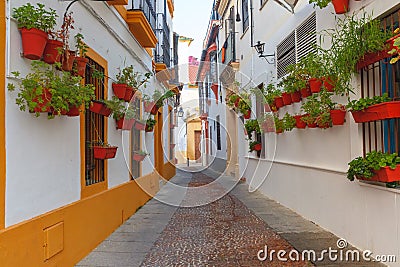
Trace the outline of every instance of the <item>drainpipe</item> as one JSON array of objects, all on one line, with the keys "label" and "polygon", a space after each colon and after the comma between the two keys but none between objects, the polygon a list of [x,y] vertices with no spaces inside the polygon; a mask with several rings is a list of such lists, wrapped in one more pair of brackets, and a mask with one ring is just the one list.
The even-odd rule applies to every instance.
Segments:
[{"label": "drainpipe", "polygon": [[253,6],[253,0],[250,0],[250,12],[251,22],[250,20],[251,26],[250,32],[251,40],[251,48],[255,47],[254,46],[254,26],[253,11],[254,7]]}]

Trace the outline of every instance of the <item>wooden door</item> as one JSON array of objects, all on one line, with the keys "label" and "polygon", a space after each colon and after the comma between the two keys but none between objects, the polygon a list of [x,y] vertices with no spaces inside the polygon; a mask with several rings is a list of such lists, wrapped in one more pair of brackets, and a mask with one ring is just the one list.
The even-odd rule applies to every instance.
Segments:
[{"label": "wooden door", "polygon": [[195,148],[195,160],[196,160],[200,159],[201,155],[200,148],[201,132],[202,131],[195,131],[195,138],[194,142]]}]

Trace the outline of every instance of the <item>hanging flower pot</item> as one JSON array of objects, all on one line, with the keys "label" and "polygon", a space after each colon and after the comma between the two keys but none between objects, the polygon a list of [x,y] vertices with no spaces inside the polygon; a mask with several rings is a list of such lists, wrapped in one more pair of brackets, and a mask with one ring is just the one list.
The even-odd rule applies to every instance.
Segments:
[{"label": "hanging flower pot", "polygon": [[85,75],[86,70],[86,66],[89,61],[89,59],[84,57],[75,57],[74,62],[74,63],[76,67],[76,74],[82,77],[86,76]]},{"label": "hanging flower pot", "polygon": [[296,122],[296,128],[301,129],[307,128],[305,127],[307,126],[306,122],[305,122],[300,119],[306,115],[294,115],[296,116],[292,116],[295,118]]},{"label": "hanging flower pot", "polygon": [[251,110],[247,110],[245,114],[243,114],[244,119],[250,119],[251,115]]},{"label": "hanging flower pot", "polygon": [[118,99],[124,99],[127,87],[127,84],[113,83],[112,82],[112,87],[114,94],[114,95],[118,97]]},{"label": "hanging flower pot", "polygon": [[283,98],[281,97],[275,97],[275,105],[278,109],[284,106]]},{"label": "hanging flower pot", "polygon": [[133,154],[133,160],[139,162],[143,161],[146,156],[148,155],[146,154],[140,153],[136,151],[134,151]]},{"label": "hanging flower pot", "polygon": [[37,96],[32,99],[33,102],[37,103],[36,107],[34,108],[32,112],[43,113],[41,112],[46,113],[51,111],[50,103],[52,96],[52,95],[49,89],[43,89],[43,90],[42,94]]},{"label": "hanging flower pot", "polygon": [[218,85],[217,83],[213,83],[211,86],[211,88],[214,93],[216,100],[217,104],[218,102]]},{"label": "hanging flower pot", "polygon": [[341,109],[338,109],[334,110],[330,110],[331,120],[332,118],[332,124],[335,125],[343,125],[345,120],[346,110]]},{"label": "hanging flower pot", "polygon": [[238,97],[235,101],[234,103],[235,107],[238,107],[240,101],[240,97]]},{"label": "hanging flower pot", "polygon": [[336,14],[340,14],[347,13],[349,10],[349,0],[332,0],[332,3],[334,7],[335,11]]},{"label": "hanging flower pot", "polygon": [[25,28],[21,28],[20,30],[22,42],[23,53],[24,57],[33,60],[37,60],[41,58],[44,52],[48,38],[48,34],[44,31],[33,28],[29,29],[29,30]]},{"label": "hanging flower pot", "polygon": [[64,52],[61,57],[62,69],[62,70],[67,71],[72,71],[73,65],[75,58],[75,51],[69,50],[68,51],[64,51]]},{"label": "hanging flower pot", "polygon": [[144,106],[144,110],[145,112],[150,113],[151,111],[154,106],[154,101],[145,101],[143,102]]},{"label": "hanging flower pot", "polygon": [[261,151],[262,147],[261,143],[254,145],[253,149],[256,151]]},{"label": "hanging flower pot", "polygon": [[389,101],[391,102],[386,102],[373,105],[360,111],[351,111],[353,117],[356,123],[370,122],[372,121],[388,119],[396,118],[400,118],[400,101]]},{"label": "hanging flower pot", "polygon": [[312,95],[311,91],[309,87],[306,87],[300,90],[301,96],[303,98],[307,98],[307,97]]},{"label": "hanging flower pot", "polygon": [[293,103],[297,103],[301,101],[301,95],[300,91],[296,91],[292,93],[291,94],[291,98]]},{"label": "hanging flower pot", "polygon": [[310,128],[316,128],[317,127],[317,123],[313,122],[314,123],[307,123],[307,127]]},{"label": "hanging flower pot", "polygon": [[80,111],[79,106],[69,106],[69,111],[67,112],[66,113],[67,116],[72,117],[78,116],[80,115]]},{"label": "hanging flower pot", "polygon": [[48,40],[43,53],[43,61],[49,64],[53,64],[57,62],[60,62],[61,56],[60,51],[62,50],[63,44],[61,41],[55,40]]},{"label": "hanging flower pot", "polygon": [[134,125],[135,129],[139,130],[140,131],[144,131],[146,127],[146,123],[144,122],[142,122],[138,120],[136,120]]},{"label": "hanging flower pot", "polygon": [[155,127],[153,127],[146,125],[145,130],[145,132],[153,132],[154,128]]},{"label": "hanging flower pot", "polygon": [[309,84],[311,92],[312,93],[316,93],[320,92],[322,84],[322,83],[321,79],[314,78],[310,78],[309,80]]},{"label": "hanging flower pot", "polygon": [[323,82],[323,85],[326,90],[326,91],[331,92],[335,91],[334,90],[334,82],[331,77],[324,77],[322,78]]},{"label": "hanging flower pot", "polygon": [[107,117],[111,115],[112,110],[106,106],[106,104],[100,101],[94,100],[92,100],[92,103],[89,109],[90,111]]},{"label": "hanging flower pot", "polygon": [[124,99],[126,102],[130,102],[135,92],[134,88],[130,86],[128,86],[127,85],[125,94]]},{"label": "hanging flower pot", "polygon": [[282,95],[284,105],[288,105],[292,104],[292,102],[291,95],[289,93],[285,92],[283,92]]},{"label": "hanging flower pot", "polygon": [[95,159],[99,159],[101,160],[113,158],[116,156],[117,148],[119,147],[113,146],[106,147],[100,146],[93,146],[93,150],[94,156]]},{"label": "hanging flower pot", "polygon": [[133,127],[135,123],[135,119],[134,118],[130,119],[125,119],[125,117],[119,118],[121,119],[116,120],[117,125],[117,129],[127,130],[131,130]]},{"label": "hanging flower pot", "polygon": [[159,107],[155,104],[154,104],[150,112],[150,114],[155,115],[156,115],[159,109]]}]

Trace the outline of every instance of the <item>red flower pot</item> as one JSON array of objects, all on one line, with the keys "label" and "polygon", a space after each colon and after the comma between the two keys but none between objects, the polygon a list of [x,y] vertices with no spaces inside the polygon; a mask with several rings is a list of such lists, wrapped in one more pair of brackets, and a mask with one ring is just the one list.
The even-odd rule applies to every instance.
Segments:
[{"label": "red flower pot", "polygon": [[301,95],[300,91],[296,91],[292,93],[291,94],[291,98],[293,103],[296,103],[301,101]]},{"label": "red flower pot", "polygon": [[120,99],[124,99],[127,87],[127,84],[112,83],[112,88],[115,96],[116,96]]},{"label": "red flower pot", "polygon": [[291,95],[289,93],[285,92],[283,92],[282,95],[284,105],[288,105],[292,104],[292,102]]},{"label": "red flower pot", "polygon": [[351,111],[353,117],[356,123],[360,123],[373,121],[380,120],[395,118],[400,118],[400,101],[389,101],[391,102],[387,102],[373,105],[361,111]]},{"label": "red flower pot", "polygon": [[72,117],[78,116],[80,115],[80,111],[79,106],[69,106],[69,110],[66,114],[67,116]]},{"label": "red flower pot", "polygon": [[332,110],[330,111],[330,115],[332,120],[332,124],[335,125],[343,125],[345,120],[346,110],[339,109],[337,110]]},{"label": "red flower pot", "polygon": [[62,66],[62,70],[67,71],[72,71],[73,65],[75,58],[75,52],[70,50],[68,51],[64,51],[64,53],[62,55],[61,60]]},{"label": "red flower pot", "polygon": [[85,76],[86,66],[89,61],[89,59],[88,58],[80,57],[75,57],[74,61],[76,68],[76,72],[79,76],[83,77]]},{"label": "red flower pot", "polygon": [[295,118],[296,122],[296,128],[301,129],[302,129],[306,128],[307,124],[303,121],[302,122],[301,118],[306,115],[294,115],[296,116],[292,116]]},{"label": "red flower pot", "polygon": [[48,34],[44,31],[33,28],[31,29],[21,28],[20,30],[22,42],[23,53],[24,57],[33,60],[37,60],[41,58],[43,54],[48,38]]},{"label": "red flower pot", "polygon": [[275,105],[279,110],[279,108],[284,106],[283,98],[281,97],[275,97]]},{"label": "red flower pot", "polygon": [[307,98],[307,97],[312,95],[311,91],[309,87],[306,87],[300,90],[301,96],[303,98]]},{"label": "red flower pot", "polygon": [[273,123],[273,121],[265,121],[263,122],[262,122],[260,126],[263,131],[266,132],[274,132],[275,130]]},{"label": "red flower pot", "polygon": [[63,43],[61,41],[55,40],[48,40],[45,47],[43,54],[43,61],[49,64],[53,64],[57,62],[60,62],[61,55],[59,51],[61,51],[63,47]]},{"label": "red flower pot", "polygon": [[117,129],[127,130],[131,130],[133,127],[135,123],[135,119],[125,119],[124,117],[120,118],[122,119],[116,120],[117,125]]},{"label": "red flower pot", "polygon": [[234,104],[236,106],[234,107],[238,107],[240,99],[241,98],[237,98]]},{"label": "red flower pot", "polygon": [[347,13],[349,10],[349,0],[332,0],[332,3],[334,7],[335,11],[336,14],[340,14]]},{"label": "red flower pot", "polygon": [[243,114],[244,119],[250,119],[251,115],[251,110],[247,110],[245,114]]},{"label": "red flower pot", "polygon": [[146,124],[145,131],[146,132],[153,132],[154,128],[155,127],[150,127],[147,125]]},{"label": "red flower pot", "polygon": [[322,84],[322,83],[321,79],[314,78],[310,78],[309,80],[309,84],[311,92],[312,93],[316,93],[320,92]]},{"label": "red flower pot", "polygon": [[124,99],[126,102],[130,102],[135,92],[134,88],[133,88],[129,86],[128,87],[127,85],[125,94]]},{"label": "red flower pot", "polygon": [[370,178],[367,178],[357,177],[357,179],[362,180],[368,181],[387,182],[391,182],[400,181],[400,165],[396,165],[398,166],[394,169],[389,168],[391,167],[384,167],[376,171],[374,170],[375,175]]},{"label": "red flower pot", "polygon": [[218,102],[218,85],[217,83],[213,83],[211,86],[211,88],[214,93],[216,100],[217,104]]},{"label": "red flower pot", "polygon": [[140,131],[144,131],[146,127],[146,123],[143,123],[139,121],[135,121],[134,127],[136,127],[134,128]]},{"label": "red flower pot", "polygon": [[134,152],[133,156],[133,160],[134,160],[138,162],[139,162],[143,161],[146,156],[147,155],[142,155],[135,152]]},{"label": "red flower pot", "polygon": [[144,108],[145,112],[150,113],[152,109],[154,106],[154,102],[144,101]]},{"label": "red flower pot", "polygon": [[333,92],[334,90],[334,82],[331,77],[324,77],[322,78],[323,82],[323,85],[328,92]]},{"label": "red flower pot", "polygon": [[95,159],[108,159],[113,158],[116,156],[117,148],[119,148],[115,146],[111,147],[94,146],[93,148],[94,156]]},{"label": "red flower pot", "polygon": [[107,117],[111,115],[112,110],[109,108],[103,103],[99,101],[94,100],[93,99],[92,104],[89,109],[90,111]]},{"label": "red flower pot", "polygon": [[33,110],[33,112],[37,112],[39,113],[44,112],[44,113],[52,111],[51,110],[50,103],[52,96],[51,91],[50,93],[49,89],[43,89],[42,94],[37,96],[31,100],[36,103],[37,103],[37,105]]},{"label": "red flower pot", "polygon": [[154,104],[150,112],[150,114],[155,115],[157,114],[159,107],[155,104]]},{"label": "red flower pot", "polygon": [[254,151],[261,151],[262,147],[261,143],[254,145],[253,148]]},{"label": "red flower pot", "polygon": [[283,129],[276,129],[275,133],[276,132],[278,134],[283,133]]}]

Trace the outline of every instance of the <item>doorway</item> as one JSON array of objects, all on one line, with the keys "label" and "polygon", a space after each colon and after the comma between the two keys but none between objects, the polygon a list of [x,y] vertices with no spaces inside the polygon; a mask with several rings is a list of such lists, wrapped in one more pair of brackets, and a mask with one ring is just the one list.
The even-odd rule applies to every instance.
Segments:
[{"label": "doorway", "polygon": [[201,132],[200,130],[196,130],[195,133],[195,138],[194,142],[195,148],[195,160],[198,161],[201,159],[200,144],[201,136]]}]

